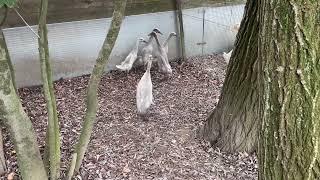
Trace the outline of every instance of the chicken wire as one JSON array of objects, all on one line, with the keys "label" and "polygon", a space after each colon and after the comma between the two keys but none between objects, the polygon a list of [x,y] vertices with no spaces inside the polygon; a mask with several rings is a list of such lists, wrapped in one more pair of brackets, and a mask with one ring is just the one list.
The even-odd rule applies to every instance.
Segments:
[{"label": "chicken wire", "polygon": [[213,52],[216,53],[220,53],[224,51],[228,51],[232,49],[237,33],[237,29],[240,25],[241,21],[244,11],[244,5],[245,1],[214,1],[214,2],[206,0],[207,1],[202,0],[198,1],[184,0],[181,5],[182,9],[183,23],[185,36],[186,52],[186,56],[209,54]]},{"label": "chicken wire", "polygon": [[[50,59],[53,66],[54,80],[62,78],[69,78],[90,73],[92,69],[95,59],[100,49],[110,24],[111,18],[95,19],[48,24],[48,34],[50,53]],[[232,48],[236,35],[232,28],[241,21],[244,8],[244,3],[226,3],[222,2],[218,3],[206,3],[206,1],[199,1],[183,1],[182,8],[183,23],[185,35],[185,48],[187,57],[215,53],[227,52]],[[176,11],[172,9],[171,11],[159,12],[126,16],[122,24],[120,32],[113,50],[108,64],[105,70],[111,70],[116,69],[115,65],[120,64],[125,58],[133,47],[138,37],[146,37],[154,27],[158,27],[164,35],[158,37],[162,43],[169,33],[173,31],[178,32],[176,15]],[[41,84],[41,80],[40,69],[34,67],[39,67],[39,60],[37,38],[33,32],[26,26],[20,27],[8,28],[3,30],[10,55],[16,70],[16,77],[17,85],[21,87]],[[180,55],[179,48],[178,38],[173,38],[169,44],[169,51],[168,55],[169,59],[174,59]],[[36,32],[38,26],[32,26],[32,29]],[[28,21],[28,16],[22,14],[26,20]],[[175,2],[175,0],[166,0],[169,1]]]}]

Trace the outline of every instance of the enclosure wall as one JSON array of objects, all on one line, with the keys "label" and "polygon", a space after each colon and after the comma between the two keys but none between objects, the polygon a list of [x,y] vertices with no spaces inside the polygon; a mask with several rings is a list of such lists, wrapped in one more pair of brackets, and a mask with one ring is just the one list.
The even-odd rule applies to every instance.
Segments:
[{"label": "enclosure wall", "polygon": [[[90,73],[110,23],[111,18],[104,18],[100,19],[87,20],[48,24],[49,46],[54,75],[54,80],[78,76]],[[233,5],[235,6],[203,7],[187,9],[183,9],[183,17],[185,33],[186,56],[216,53],[229,50],[233,45],[235,38],[235,33],[230,30],[235,24],[239,23],[242,17],[244,5]],[[174,11],[168,11],[154,13],[126,16],[122,25],[120,33],[111,56],[110,62],[105,69],[110,70],[115,69],[115,65],[123,61],[128,53],[135,44],[136,38],[141,37],[147,38],[146,36],[154,27],[158,27],[165,34],[159,38],[163,41],[170,32],[175,31],[177,32],[176,15]],[[39,64],[39,60],[37,38],[27,27],[16,27],[4,29],[7,44],[16,72],[16,78],[18,87],[38,85],[41,83]],[[178,41],[175,39],[169,43],[169,59],[177,57],[178,53]],[[37,26],[32,26],[35,32],[37,32]]]}]

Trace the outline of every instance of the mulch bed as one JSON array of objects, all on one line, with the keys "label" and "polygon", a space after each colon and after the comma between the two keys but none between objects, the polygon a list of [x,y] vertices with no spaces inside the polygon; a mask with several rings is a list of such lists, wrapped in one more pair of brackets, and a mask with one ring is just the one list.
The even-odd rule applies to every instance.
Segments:
[{"label": "mulch bed", "polygon": [[[229,179],[257,179],[257,162],[255,156],[241,153],[231,154],[220,152],[219,149],[212,148],[206,143],[198,139],[196,134],[198,127],[202,125],[208,115],[217,104],[225,74],[226,65],[220,55],[210,55],[190,58],[182,67],[176,63],[172,62],[173,74],[168,80],[153,67],[151,73],[154,88],[153,92],[155,103],[152,107],[147,121],[143,121],[136,113],[135,98],[136,86],[144,71],[140,68],[135,68],[128,73],[116,71],[105,74],[100,84],[99,93],[99,108],[93,134],[79,174],[75,179],[130,179],[135,180],[156,179],[161,180],[170,179]],[[62,144],[62,177],[66,172],[73,149],[78,139],[85,110],[85,98],[89,75],[75,78],[60,80],[55,83],[55,88],[60,121]],[[46,106],[41,87],[32,87],[19,89],[24,107],[32,121],[38,138],[42,153],[44,145],[44,139],[47,122]],[[8,173],[17,171],[16,155],[7,133],[4,128],[4,142],[8,168]]]}]

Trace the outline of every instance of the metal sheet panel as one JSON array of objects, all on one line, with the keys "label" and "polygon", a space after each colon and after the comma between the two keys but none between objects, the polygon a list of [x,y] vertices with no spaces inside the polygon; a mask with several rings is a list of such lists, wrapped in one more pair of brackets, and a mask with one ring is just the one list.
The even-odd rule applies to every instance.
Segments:
[{"label": "metal sheet panel", "polygon": [[[50,59],[52,63],[54,74],[54,79],[66,78],[89,74],[100,49],[111,21],[110,18],[50,24],[48,26],[48,30],[50,54]],[[3,29],[10,55],[16,71],[16,79],[18,87],[38,85],[41,84],[37,37],[26,27],[20,27],[16,28]],[[115,65],[120,63],[126,56],[133,47],[137,38],[146,36],[154,27],[158,27],[166,35],[159,38],[162,40],[172,31],[176,31],[175,18],[175,14],[173,11],[165,12],[128,16],[124,20],[121,30],[108,64],[106,70],[114,69]],[[211,23],[206,21],[205,38],[207,43],[204,49],[204,53],[220,52],[233,43],[234,39],[225,29],[218,28],[213,22],[218,22],[222,21],[228,26],[233,23],[221,19],[217,19],[213,16],[210,16],[210,12],[219,13],[230,11],[230,8],[222,7],[205,8],[209,16]],[[202,41],[202,8],[191,9],[183,10],[186,41],[187,56],[192,56],[201,54],[202,47],[196,44]],[[178,45],[177,41],[171,41],[169,49],[169,57],[173,58],[177,56]],[[243,5],[231,7],[236,8],[243,12]],[[32,26],[33,30],[37,32],[37,26]],[[242,15],[235,21],[240,21]]]}]

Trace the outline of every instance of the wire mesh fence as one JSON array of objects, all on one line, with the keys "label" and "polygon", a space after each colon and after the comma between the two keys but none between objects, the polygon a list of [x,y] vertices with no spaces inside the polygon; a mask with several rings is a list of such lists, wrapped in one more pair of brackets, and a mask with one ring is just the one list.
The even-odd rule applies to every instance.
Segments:
[{"label": "wire mesh fence", "polygon": [[182,8],[183,20],[185,35],[186,52],[187,56],[194,55],[205,54],[209,54],[213,52],[217,53],[231,49],[233,45],[237,32],[237,30],[240,24],[244,10],[244,1],[229,2],[225,1],[224,2],[214,1],[216,2],[208,1],[183,1],[181,6]]},{"label": "wire mesh fence", "polygon": [[[112,11],[112,2],[105,3],[101,0],[87,2],[75,0],[74,4],[65,2],[61,0],[49,2],[49,9],[48,20],[50,57],[53,65],[54,75],[54,79],[78,76],[89,73],[103,41],[111,20],[110,14]],[[236,38],[237,28],[241,21],[244,8],[244,1],[235,0],[231,1],[213,0],[182,0],[181,4],[184,33],[185,54],[187,57],[215,53],[220,53],[231,49]],[[147,34],[156,26],[163,32],[164,36],[158,36],[161,42],[165,41],[169,33],[173,31],[179,32],[177,17],[176,4],[177,0],[128,0],[127,15],[123,22],[120,33],[106,69],[109,70],[115,69],[115,65],[123,61],[136,42],[137,38],[142,37],[147,38]],[[37,85],[41,83],[40,72],[38,68],[39,59],[37,43],[37,38],[30,28],[22,24],[22,20],[14,13],[9,15],[7,27],[14,26],[3,30],[9,51],[16,69],[17,85],[22,86]],[[36,33],[37,30],[36,21],[34,17],[34,6],[31,7],[28,3],[21,2],[20,7],[16,9]],[[168,56],[170,60],[182,55],[180,54],[179,37],[170,41]],[[108,13],[105,13],[100,9],[107,9]],[[36,3],[36,0],[30,0],[31,2]],[[88,9],[85,13],[83,8]],[[70,9],[74,9],[71,13]],[[96,13],[92,14],[91,11]]]}]

